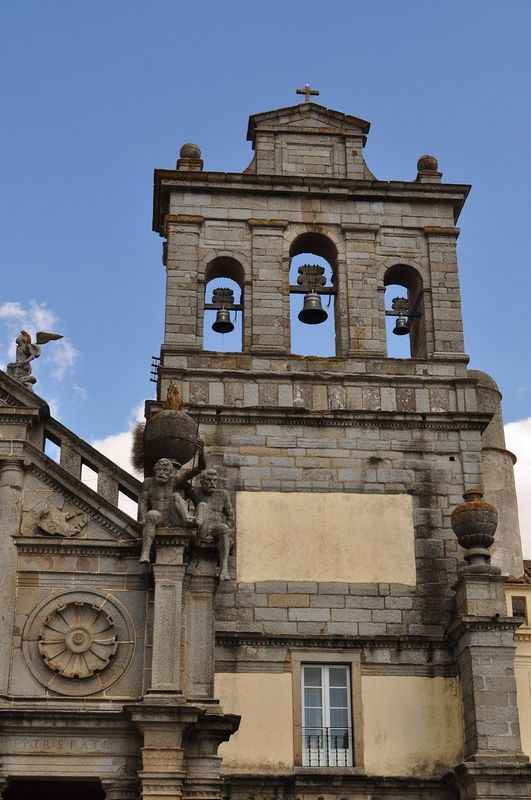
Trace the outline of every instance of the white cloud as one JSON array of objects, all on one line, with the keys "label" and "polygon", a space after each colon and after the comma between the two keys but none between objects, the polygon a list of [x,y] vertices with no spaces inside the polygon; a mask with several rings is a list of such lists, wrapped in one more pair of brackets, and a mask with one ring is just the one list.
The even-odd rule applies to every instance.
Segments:
[{"label": "white cloud", "polygon": [[74,393],[82,400],[88,400],[89,396],[88,390],[84,387],[74,382],[72,386]]},{"label": "white cloud", "polygon": [[[17,301],[8,301],[0,305],[0,319],[4,324],[4,337],[7,342],[0,342],[0,365],[3,369],[7,361],[14,360],[16,348],[15,340],[21,329],[27,330],[32,336],[33,341],[37,331],[57,332],[61,322],[56,313],[43,302],[32,300],[26,308]],[[73,368],[78,358],[79,354],[75,347],[67,338],[52,342],[43,347],[41,357],[45,365],[49,365],[51,377],[56,381],[61,381]]]},{"label": "white cloud", "polygon": [[60,403],[59,398],[53,397],[47,400],[50,410],[51,416],[56,419],[60,418],[59,417],[59,413]]},{"label": "white cloud", "polygon": [[143,403],[131,410],[128,422],[128,430],[97,439],[91,442],[92,446],[96,448],[120,467],[134,476],[139,477],[133,468],[131,463],[132,441],[132,429],[136,422],[144,419],[144,406]]},{"label": "white cloud", "polygon": [[531,416],[529,418],[506,424],[505,429],[507,448],[517,456],[517,462],[515,466],[515,478],[518,500],[520,529],[523,546],[524,558],[531,558]]},{"label": "white cloud", "polygon": [[45,352],[48,364],[51,364],[51,374],[54,379],[58,381],[62,380],[66,374],[72,370],[78,358],[79,354],[77,350],[68,339],[62,339],[52,343],[53,347],[48,350],[48,345]]}]

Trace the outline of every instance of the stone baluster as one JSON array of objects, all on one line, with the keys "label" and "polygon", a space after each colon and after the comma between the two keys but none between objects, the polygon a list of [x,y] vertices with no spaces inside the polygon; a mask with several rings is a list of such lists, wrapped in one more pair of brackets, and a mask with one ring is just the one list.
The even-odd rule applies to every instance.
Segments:
[{"label": "stone baluster", "polygon": [[119,489],[118,482],[111,472],[100,467],[98,471],[97,490],[98,494],[99,494],[114,505],[118,505]]},{"label": "stone baluster", "polygon": [[62,467],[79,480],[81,479],[81,456],[79,453],[71,443],[64,439],[61,441],[60,466]]}]

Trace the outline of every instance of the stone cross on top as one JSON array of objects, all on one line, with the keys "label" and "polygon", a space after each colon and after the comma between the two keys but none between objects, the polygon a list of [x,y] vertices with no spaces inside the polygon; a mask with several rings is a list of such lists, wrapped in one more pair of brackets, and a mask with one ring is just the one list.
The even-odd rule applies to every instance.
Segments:
[{"label": "stone cross on top", "polygon": [[317,96],[320,94],[319,90],[311,89],[309,84],[305,84],[304,89],[296,89],[296,93],[301,95],[305,95],[305,102],[307,103],[311,102],[310,97],[313,96]]}]

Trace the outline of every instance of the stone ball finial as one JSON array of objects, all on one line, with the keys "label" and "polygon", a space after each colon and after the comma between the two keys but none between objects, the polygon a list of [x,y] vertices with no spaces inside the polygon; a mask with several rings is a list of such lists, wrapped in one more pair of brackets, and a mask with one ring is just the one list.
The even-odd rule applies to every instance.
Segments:
[{"label": "stone ball finial", "polygon": [[183,144],[180,150],[180,158],[187,159],[201,159],[201,150],[199,146],[194,143],[189,142],[184,144]]},{"label": "stone ball finial", "polygon": [[427,172],[438,173],[438,161],[435,156],[427,154],[421,156],[418,160],[417,164],[417,168],[419,172]]}]

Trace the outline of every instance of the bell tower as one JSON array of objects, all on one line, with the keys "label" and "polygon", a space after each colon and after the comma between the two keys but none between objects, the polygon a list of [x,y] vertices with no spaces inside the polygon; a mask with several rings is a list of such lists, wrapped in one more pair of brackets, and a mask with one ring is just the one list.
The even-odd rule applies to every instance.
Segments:
[{"label": "bell tower", "polygon": [[[216,600],[216,692],[227,710],[242,715],[240,730],[220,749],[231,796],[246,797],[265,782],[276,797],[281,790],[307,797],[325,790],[313,767],[353,769],[341,792],[369,791],[360,775],[404,776],[403,797],[454,798],[441,776],[451,771],[460,797],[488,797],[480,787],[495,782],[500,797],[513,797],[502,775],[524,769],[519,737],[511,656],[513,622],[503,622],[502,575],[522,573],[522,565],[511,454],[505,448],[497,387],[486,374],[469,370],[464,345],[457,256],[458,219],[470,186],[444,183],[435,157],[422,155],[411,180],[379,181],[363,157],[371,123],[310,101],[314,90],[305,86],[303,103],[250,116],[247,136],[255,154],[241,174],[206,171],[198,145],[184,144],[175,169],[155,171],[153,228],[164,240],[163,261],[167,274],[165,321],[154,410],[159,407],[171,383],[177,383],[188,412],[197,421],[209,460],[231,498],[236,522],[228,573]],[[465,494],[499,522],[492,549],[473,550],[469,533],[456,540],[450,519]],[[476,692],[482,668],[480,632],[472,645],[467,626],[474,615],[498,630],[496,658],[504,691]],[[294,330],[319,331],[321,323],[332,328],[330,355],[300,355]],[[425,700],[437,722],[418,727],[408,714]],[[386,697],[412,740],[387,730]],[[410,358],[391,357],[388,336],[410,342]],[[260,750],[256,731],[271,725],[276,735]],[[499,762],[497,777],[480,766],[487,753]],[[498,722],[493,727],[480,717],[484,705]]]},{"label": "bell tower", "polygon": [[[317,425],[323,414],[339,414],[343,420],[357,415],[393,418],[407,429],[408,421],[416,423],[477,426],[478,437],[484,424],[477,415],[486,410],[484,380],[466,369],[456,245],[459,232],[456,222],[471,187],[444,183],[435,156],[421,155],[413,181],[378,181],[368,168],[363,153],[371,123],[312,103],[305,86],[305,103],[250,116],[247,134],[255,155],[243,173],[206,172],[198,145],[183,144],[175,170],[155,170],[153,228],[164,239],[163,260],[167,274],[164,336],[158,373],[158,398],[164,398],[170,382],[179,381],[188,407],[219,423],[230,413],[274,416],[284,424],[303,415]],[[462,488],[482,482],[493,488],[498,471],[504,473],[503,492],[513,510],[502,510],[496,551],[503,570],[517,574],[521,560],[511,455],[506,453],[498,411],[482,440],[487,456],[471,446],[459,455]],[[304,358],[293,353],[293,322],[300,320],[308,330],[328,315],[333,328],[332,357],[321,360]],[[410,341],[411,359],[388,358],[386,322],[393,318],[394,333]],[[204,349],[206,313],[215,313],[214,330],[223,353]],[[208,289],[214,279],[228,279],[239,293]],[[318,257],[314,263],[289,269],[300,253]],[[385,300],[387,286],[395,286],[402,296]],[[246,470],[237,471],[238,485],[247,486]],[[324,260],[330,266],[328,279],[316,264]],[[315,476],[309,467],[307,489],[314,488]],[[272,484],[282,489],[282,480],[271,477]],[[496,438],[496,453],[489,445]]]},{"label": "bell tower", "polygon": [[376,181],[362,156],[370,125],[366,121],[310,103],[251,116],[247,133],[255,153],[252,162],[241,174],[204,172],[199,147],[189,144],[183,146],[176,170],[156,170],[155,179],[154,229],[165,238],[164,262],[168,273],[163,365],[171,352],[202,350],[206,283],[214,277],[229,277],[241,287],[243,322],[243,353],[287,355],[291,353],[289,292],[302,290],[289,284],[289,264],[294,255],[310,250],[327,259],[333,269],[332,283],[323,294],[335,294],[336,357],[386,357],[384,289],[390,282],[403,286],[408,298],[408,327],[413,357],[464,362],[464,349],[455,245],[459,231],[455,224],[470,187],[442,184],[435,157],[421,157],[415,181]]}]

